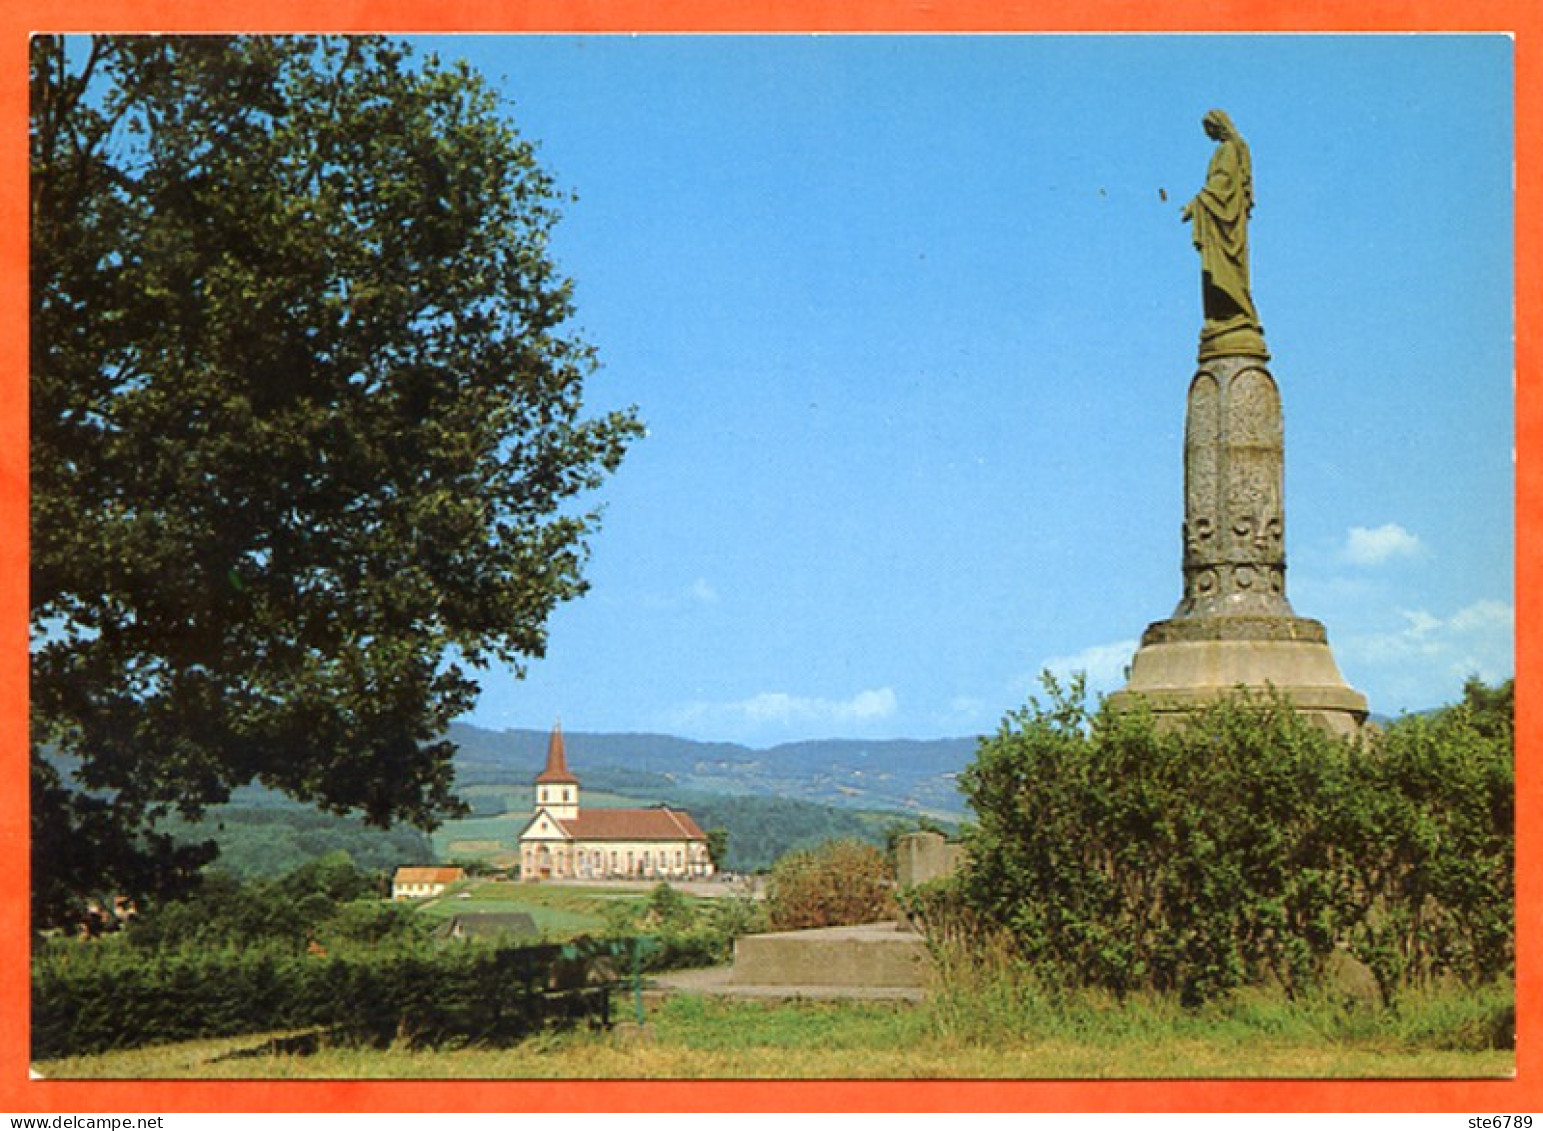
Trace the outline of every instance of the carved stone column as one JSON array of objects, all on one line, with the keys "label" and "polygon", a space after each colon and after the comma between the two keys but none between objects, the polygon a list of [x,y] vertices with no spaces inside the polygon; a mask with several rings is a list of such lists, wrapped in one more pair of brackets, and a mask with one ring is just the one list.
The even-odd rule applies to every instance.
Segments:
[{"label": "carved stone column", "polygon": [[1285,597],[1283,434],[1279,393],[1262,360],[1230,357],[1204,363],[1190,385],[1184,449],[1185,507],[1183,559],[1184,593],[1175,616],[1226,615],[1292,615]]},{"label": "carved stone column", "polygon": [[1114,709],[1129,709],[1142,699],[1160,718],[1171,721],[1234,688],[1274,688],[1290,698],[1295,708],[1339,734],[1355,733],[1367,716],[1367,700],[1345,683],[1335,664],[1322,623],[1295,615],[1286,596],[1283,423],[1278,389],[1262,356],[1202,356],[1188,396],[1184,454],[1183,593],[1173,616],[1149,625],[1133,660],[1127,687],[1109,698]]}]

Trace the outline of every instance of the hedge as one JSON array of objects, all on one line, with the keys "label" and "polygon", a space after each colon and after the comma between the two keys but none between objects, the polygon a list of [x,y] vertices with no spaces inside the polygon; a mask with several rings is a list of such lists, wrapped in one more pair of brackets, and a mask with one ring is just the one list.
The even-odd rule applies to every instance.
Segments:
[{"label": "hedge", "polygon": [[[1065,690],[1051,681],[1051,703],[1013,714],[961,776],[961,786],[979,818],[966,837],[969,862],[952,893],[972,919],[1004,931],[1018,954],[1058,984],[1099,986],[1120,995],[1149,988],[1198,1003],[1254,981],[1277,981],[1290,995],[1315,988],[1335,951],[1352,953],[1373,971],[1387,1000],[1402,990],[1452,978],[1473,986],[1509,974],[1514,964],[1513,740],[1507,712],[1483,708],[1480,688],[1469,688],[1470,702],[1429,717],[1409,717],[1355,741],[1339,740],[1307,722],[1278,696],[1241,694],[1224,699],[1177,730],[1160,730],[1148,715],[1085,709],[1080,682]],[[936,924],[948,901],[915,908]]]},{"label": "hedge", "polygon": [[334,957],[233,950],[147,953],[110,942],[58,944],[34,958],[31,981],[33,1057],[43,1059],[183,1040],[312,1027],[327,1027],[337,1039],[384,1046],[398,1040],[414,1045],[508,1042],[526,1036],[549,1022],[585,1020],[609,1025],[611,989],[629,972],[631,950],[644,941],[627,939],[504,949],[451,948],[435,952]]}]

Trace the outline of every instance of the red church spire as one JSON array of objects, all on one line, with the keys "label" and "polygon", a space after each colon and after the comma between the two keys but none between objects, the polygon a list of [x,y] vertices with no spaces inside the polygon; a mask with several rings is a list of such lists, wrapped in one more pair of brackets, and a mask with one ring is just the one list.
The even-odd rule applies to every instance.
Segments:
[{"label": "red church spire", "polygon": [[561,724],[559,720],[554,727],[550,738],[545,769],[535,779],[537,784],[562,783],[578,784],[578,779],[568,770],[566,763]]}]

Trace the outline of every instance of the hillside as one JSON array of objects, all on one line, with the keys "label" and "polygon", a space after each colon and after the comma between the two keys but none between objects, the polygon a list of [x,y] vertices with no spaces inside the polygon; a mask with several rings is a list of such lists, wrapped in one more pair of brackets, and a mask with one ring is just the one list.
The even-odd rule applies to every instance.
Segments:
[{"label": "hillside", "polygon": [[[948,820],[961,818],[965,807],[956,787],[957,773],[975,756],[975,738],[928,740],[828,740],[785,744],[762,750],[728,743],[705,743],[665,735],[564,732],[568,763],[588,790],[628,794],[723,795],[792,799],[840,808],[893,811]],[[549,732],[523,729],[495,731],[454,723],[449,735],[460,747],[457,763],[457,785],[486,797],[489,787],[514,787],[519,793],[507,801],[508,809],[528,807],[530,782],[543,766]]]},{"label": "hillside", "polygon": [[[569,765],[581,779],[586,804],[597,808],[665,803],[689,810],[705,829],[723,828],[729,833],[726,867],[736,872],[764,869],[785,852],[835,838],[858,838],[882,844],[891,830],[925,820],[949,828],[965,815],[954,778],[975,753],[974,739],[869,742],[841,740],[787,744],[762,751],[727,743],[704,743],[663,735],[564,733]],[[359,819],[323,814],[259,786],[238,789],[228,805],[213,807],[203,822],[169,821],[167,828],[181,840],[213,839],[221,846],[221,866],[245,876],[280,874],[313,857],[343,848],[364,868],[381,868],[455,858],[514,859],[518,836],[532,812],[534,778],[544,764],[549,732],[531,730],[492,731],[456,723],[449,734],[457,744],[457,791],[472,809],[467,818],[445,822],[432,836],[402,826],[388,831],[367,828]]]}]

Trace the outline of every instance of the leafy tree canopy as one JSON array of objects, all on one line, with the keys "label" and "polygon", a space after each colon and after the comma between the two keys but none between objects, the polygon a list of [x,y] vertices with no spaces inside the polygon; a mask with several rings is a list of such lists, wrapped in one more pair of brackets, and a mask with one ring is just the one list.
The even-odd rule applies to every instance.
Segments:
[{"label": "leafy tree canopy", "polygon": [[427,825],[456,807],[446,724],[474,702],[474,671],[498,660],[516,669],[544,652],[547,618],[557,603],[581,594],[585,541],[597,517],[573,503],[615,469],[640,426],[630,410],[585,417],[581,398],[593,351],[568,331],[572,289],[550,258],[547,238],[564,200],[479,76],[382,38],[37,37],[31,55],[31,552],[35,919],[57,922],[80,891],[164,889],[199,860],[147,832],[172,808],[190,817],[252,780],[329,809]]}]

